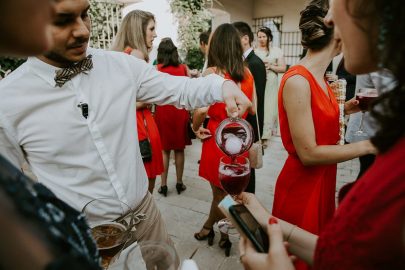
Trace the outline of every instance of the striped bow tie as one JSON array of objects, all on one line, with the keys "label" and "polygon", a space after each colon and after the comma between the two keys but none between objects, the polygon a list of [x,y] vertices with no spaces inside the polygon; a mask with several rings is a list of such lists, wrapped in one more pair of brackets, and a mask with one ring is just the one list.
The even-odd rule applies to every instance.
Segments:
[{"label": "striped bow tie", "polygon": [[87,74],[87,71],[91,70],[93,68],[92,55],[88,55],[86,58],[77,63],[70,67],[64,68],[56,71],[56,75],[54,79],[57,87],[62,87],[66,82],[70,80],[77,75],[83,72],[83,73]]}]

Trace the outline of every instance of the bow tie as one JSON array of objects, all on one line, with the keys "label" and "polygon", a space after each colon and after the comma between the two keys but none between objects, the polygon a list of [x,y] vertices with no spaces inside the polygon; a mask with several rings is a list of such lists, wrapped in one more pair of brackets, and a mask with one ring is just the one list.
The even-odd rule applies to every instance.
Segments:
[{"label": "bow tie", "polygon": [[70,80],[77,75],[83,72],[83,73],[87,74],[87,71],[91,70],[93,68],[92,55],[88,55],[86,58],[77,63],[72,66],[58,70],[56,71],[56,75],[54,79],[57,87],[62,87],[66,82]]}]

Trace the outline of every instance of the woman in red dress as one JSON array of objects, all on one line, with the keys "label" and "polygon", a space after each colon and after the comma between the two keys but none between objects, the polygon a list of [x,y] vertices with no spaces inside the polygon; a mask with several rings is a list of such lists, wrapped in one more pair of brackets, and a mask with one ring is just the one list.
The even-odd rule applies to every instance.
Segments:
[{"label": "woman in red dress", "polygon": [[[156,106],[155,119],[160,134],[163,152],[164,171],[161,176],[161,186],[157,191],[167,197],[167,190],[168,192],[167,182],[170,154],[171,150],[174,150],[175,163],[177,180],[176,189],[178,194],[187,189],[182,180],[184,167],[184,150],[186,145],[190,145],[191,141],[187,134],[187,125],[189,125],[190,116],[188,111],[184,109],[178,109],[171,105],[165,105],[163,106]],[[180,61],[177,49],[170,38],[164,38],[159,45],[157,59],[157,70],[176,76],[189,76],[187,66],[183,64],[180,64]]]},{"label": "woman in red dress", "polygon": [[[212,136],[222,120],[228,117],[224,103],[218,103],[206,108],[197,109],[194,113],[193,118],[193,130],[196,130],[197,135],[203,142],[201,158],[200,162],[199,175],[211,183],[213,198],[208,218],[200,232],[195,233],[194,237],[198,240],[208,240],[209,245],[213,244],[214,233],[213,228],[214,224],[225,217],[218,207],[218,203],[225,197],[226,193],[222,188],[219,179],[219,164],[220,158],[226,155],[216,146],[214,137]],[[253,77],[249,70],[244,66],[243,59],[243,51],[239,35],[235,27],[230,24],[222,24],[216,29],[211,38],[209,47],[208,58],[208,67],[203,76],[213,73],[218,74],[237,83],[240,83],[241,89],[246,96],[252,100],[254,85]],[[219,242],[219,246],[225,249],[226,256],[229,256],[231,245],[228,235],[221,233],[221,238]],[[207,114],[210,118],[206,129],[201,126]]]},{"label": "woman in red dress", "polygon": [[[332,0],[330,10],[325,20],[329,27],[335,26],[337,40],[342,42],[346,70],[353,74],[368,73],[386,68],[394,74],[396,84],[393,89],[383,94],[373,106],[371,113],[380,128],[372,139],[372,143],[377,147],[380,154],[373,165],[355,184],[339,206],[333,218],[320,232],[319,237],[280,219],[276,220],[269,228],[271,247],[277,248],[264,255],[256,253],[245,239],[241,245],[242,261],[248,269],[294,269],[283,246],[283,238],[289,242],[289,251],[313,265],[315,269],[405,269],[405,165],[405,112],[404,108],[405,98],[405,41],[402,37],[405,30],[405,22],[402,17],[405,12],[403,1],[395,0]],[[244,194],[241,199],[264,227],[270,215],[251,194]]]},{"label": "woman in red dress", "polygon": [[[112,49],[116,51],[122,51],[143,60],[149,62],[148,52],[152,49],[153,41],[156,36],[155,25],[155,19],[153,14],[149,12],[138,10],[134,10],[126,15],[122,23],[120,30],[115,39]],[[163,163],[162,150],[159,132],[153,116],[151,112],[151,104],[146,104],[138,101],[136,104],[137,111],[136,112],[137,120],[138,140],[141,141],[147,139],[149,140],[152,154],[151,159],[144,160],[144,164],[149,181],[149,192],[153,193],[156,177],[163,172]]]},{"label": "woman in red dress", "polygon": [[[340,45],[333,37],[333,28],[328,28],[323,22],[327,9],[314,4],[309,6],[301,13],[300,26],[302,34],[302,44],[308,50],[306,55],[299,63],[288,70],[281,81],[279,95],[279,115],[281,136],[284,146],[288,153],[288,157],[281,171],[276,183],[273,208],[273,214],[278,217],[313,233],[318,234],[331,219],[335,210],[335,198],[337,163],[373,152],[374,148],[368,140],[348,145],[337,145],[339,138],[339,108],[335,97],[324,77],[327,67],[332,60],[340,51]],[[298,269],[307,269],[304,265],[297,261],[296,265]],[[347,102],[346,110],[354,102],[354,99]]]}]

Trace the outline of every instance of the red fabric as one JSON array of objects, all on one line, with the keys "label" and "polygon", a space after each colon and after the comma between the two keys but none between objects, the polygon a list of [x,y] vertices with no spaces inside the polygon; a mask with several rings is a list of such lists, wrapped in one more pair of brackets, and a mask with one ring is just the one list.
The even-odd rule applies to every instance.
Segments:
[{"label": "red fabric", "polygon": [[[273,215],[287,221],[313,233],[318,234],[320,231],[333,216],[335,209],[336,172],[337,168],[336,164],[330,165],[304,166],[297,155],[290,132],[287,115],[283,105],[283,90],[286,80],[292,76],[299,75],[305,78],[309,83],[311,91],[311,107],[315,131],[316,141],[318,145],[335,145],[339,139],[339,110],[337,102],[330,88],[328,87],[329,96],[327,96],[309,71],[303,66],[298,65],[289,69],[281,81],[278,101],[280,129],[283,144],[289,155],[279,176],[276,183],[273,208]],[[308,267],[302,262],[296,262],[296,269],[308,269]]]},{"label": "red fabric", "polygon": [[[152,160],[148,162],[143,162],[148,176],[148,178],[154,178],[162,173],[164,168],[163,163],[162,148],[160,138],[159,131],[156,124],[152,114],[150,110],[145,108],[146,109],[141,109],[136,111],[137,118],[138,140],[142,140],[149,137],[150,142],[152,150]],[[147,131],[144,123],[143,116],[145,116],[146,123],[147,127]]]},{"label": "red fabric", "polygon": [[[144,108],[136,111],[137,122],[138,138],[139,141],[143,140],[149,137],[150,142],[152,150],[152,160],[148,162],[144,162],[145,169],[147,174],[148,178],[155,178],[162,173],[164,169],[163,164],[162,148],[160,138],[159,131],[156,124],[152,114],[149,109]],[[123,52],[127,54],[131,54],[133,48],[127,47]],[[147,127],[145,127],[145,121]]]},{"label": "red fabric", "polygon": [[349,192],[338,208],[332,221],[323,231],[319,237],[315,253],[314,269],[354,269],[358,270],[389,269],[405,269],[405,168],[404,164],[405,158],[405,139],[403,138],[388,152],[378,157],[375,162],[357,182]]},{"label": "red fabric", "polygon": [[[221,157],[226,156],[218,147],[215,142],[215,132],[220,123],[225,119],[228,118],[226,111],[225,103],[217,103],[210,106],[208,112],[208,116],[210,117],[207,128],[208,128],[213,136],[203,142],[202,151],[199,170],[199,175],[207,180],[216,186],[222,188],[219,179],[219,161]],[[247,69],[244,80],[241,83],[241,88],[244,94],[251,100],[253,95],[253,86],[254,82],[253,77]],[[225,74],[225,79],[231,79],[229,74]],[[248,157],[248,153],[245,153],[244,156]],[[247,114],[245,114],[243,118],[246,118]]]},{"label": "red fabric", "polygon": [[[189,125],[189,114],[187,110],[183,109],[178,109],[171,105],[165,105],[161,106],[156,106],[155,119],[160,134],[162,146],[163,150],[184,150],[185,146],[191,144],[191,140],[187,137],[187,125]],[[187,76],[187,70],[185,65],[163,67],[160,63],[157,67],[158,70],[175,76]]]}]

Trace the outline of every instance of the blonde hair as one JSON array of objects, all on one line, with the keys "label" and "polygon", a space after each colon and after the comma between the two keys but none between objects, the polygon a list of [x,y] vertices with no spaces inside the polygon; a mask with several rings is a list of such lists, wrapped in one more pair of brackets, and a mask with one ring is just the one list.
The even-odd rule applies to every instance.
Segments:
[{"label": "blonde hair", "polygon": [[144,56],[145,61],[149,62],[148,49],[146,43],[146,32],[149,21],[151,20],[155,21],[155,18],[153,14],[149,12],[140,10],[133,10],[127,14],[123,20],[121,25],[115,38],[113,44],[111,48],[112,50],[122,52],[128,47],[141,51]]}]

